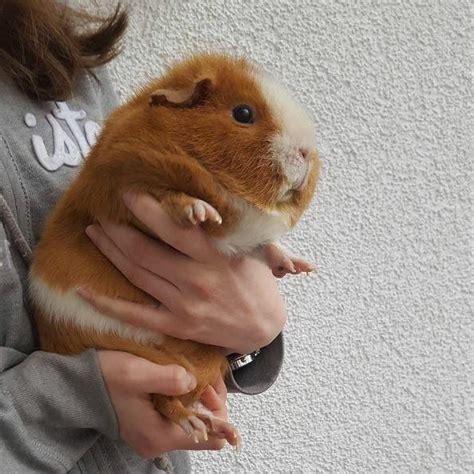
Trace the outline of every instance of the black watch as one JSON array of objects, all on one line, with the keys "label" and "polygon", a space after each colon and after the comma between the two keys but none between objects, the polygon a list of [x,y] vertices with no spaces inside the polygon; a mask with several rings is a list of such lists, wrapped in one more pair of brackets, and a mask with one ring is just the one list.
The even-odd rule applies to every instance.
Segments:
[{"label": "black watch", "polygon": [[234,371],[239,369],[253,362],[260,353],[260,349],[255,351],[248,354],[240,355],[242,354],[233,354],[228,356],[228,360],[231,370]]}]

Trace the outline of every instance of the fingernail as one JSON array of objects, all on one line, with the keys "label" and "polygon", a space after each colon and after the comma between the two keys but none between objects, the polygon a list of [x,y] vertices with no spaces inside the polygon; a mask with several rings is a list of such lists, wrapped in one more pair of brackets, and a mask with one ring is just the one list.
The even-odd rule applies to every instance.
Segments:
[{"label": "fingernail", "polygon": [[77,287],[75,291],[78,294],[85,299],[90,300],[91,300],[93,296],[91,291],[85,287]]},{"label": "fingernail", "polygon": [[187,372],[187,386],[189,391],[194,390],[194,387],[195,389],[197,385],[197,381],[193,374]]},{"label": "fingernail", "polygon": [[96,237],[98,232],[96,226],[94,225],[89,225],[85,230],[86,235],[92,240]]},{"label": "fingernail", "polygon": [[123,200],[126,206],[128,207],[132,206],[137,196],[135,193],[131,192],[126,192],[123,196]]}]

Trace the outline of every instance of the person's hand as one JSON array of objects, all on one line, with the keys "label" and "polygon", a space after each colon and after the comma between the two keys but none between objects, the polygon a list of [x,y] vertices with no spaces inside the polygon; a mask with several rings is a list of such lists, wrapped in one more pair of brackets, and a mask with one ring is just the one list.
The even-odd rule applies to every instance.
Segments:
[{"label": "person's hand", "polygon": [[[213,438],[206,442],[195,443],[179,426],[160,415],[154,408],[150,398],[151,392],[167,395],[179,395],[187,393],[196,387],[195,377],[179,365],[169,365],[161,366],[139,357],[121,351],[97,350],[99,363],[118,421],[120,436],[136,453],[145,458],[153,458],[172,450],[221,450],[225,445],[225,440]],[[203,393],[201,401],[216,417],[227,420],[226,400],[227,394],[225,386],[221,378],[214,388],[210,387]]]},{"label": "person's hand", "polygon": [[87,228],[87,234],[104,255],[112,262],[131,283],[162,303],[159,307],[138,304],[97,294],[86,288],[79,289],[78,293],[103,314],[133,325],[171,336],[226,348],[230,352],[247,353],[267,345],[281,332],[286,321],[286,311],[274,277],[266,264],[251,257],[231,259],[220,255],[199,226],[184,227],[176,224],[150,195],[127,195],[124,200],[131,211],[142,223],[162,240],[155,240],[134,228],[103,221]]}]

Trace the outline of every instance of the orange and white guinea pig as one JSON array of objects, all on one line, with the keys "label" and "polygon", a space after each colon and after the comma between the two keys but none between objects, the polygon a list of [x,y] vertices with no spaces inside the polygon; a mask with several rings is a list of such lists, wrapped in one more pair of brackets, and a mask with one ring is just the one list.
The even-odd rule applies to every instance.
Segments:
[{"label": "orange and white guinea pig", "polygon": [[151,297],[132,285],[95,247],[83,230],[99,218],[133,225],[147,232],[124,205],[122,197],[127,191],[147,193],[157,199],[172,218],[183,225],[200,225],[221,252],[228,255],[259,254],[268,261],[276,276],[310,270],[310,266],[302,260],[288,256],[275,242],[281,235],[294,226],[311,200],[319,170],[313,124],[305,112],[282,86],[256,64],[219,54],[201,54],[174,65],[161,77],[146,85],[129,101],[114,111],[106,121],[98,140],[76,178],[65,192],[48,218],[40,241],[35,250],[30,275],[31,296],[42,350],[72,355],[92,347],[126,351],[159,364],[179,364],[195,375],[198,382],[196,389],[185,396],[176,397],[153,395],[154,406],[163,415],[179,425],[192,437],[206,439],[207,435],[225,437],[232,445],[238,442],[237,431],[229,423],[214,419],[196,403],[204,389],[228,369],[226,359],[218,348],[149,332],[109,318],[95,309],[77,295],[76,288],[85,287],[106,295],[149,304]]}]

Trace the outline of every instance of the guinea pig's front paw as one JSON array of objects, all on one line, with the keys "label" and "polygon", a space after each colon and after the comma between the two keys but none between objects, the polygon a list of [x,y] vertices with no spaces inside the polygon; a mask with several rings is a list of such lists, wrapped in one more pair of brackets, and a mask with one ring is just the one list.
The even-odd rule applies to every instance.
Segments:
[{"label": "guinea pig's front paw", "polygon": [[222,222],[222,218],[217,210],[205,201],[195,198],[181,192],[169,192],[160,199],[160,203],[171,217],[182,225],[196,225],[208,221],[220,225]]},{"label": "guinea pig's front paw", "polygon": [[184,209],[185,214],[191,223],[195,225],[209,220],[217,223],[218,224],[222,224],[222,219],[220,215],[216,209],[205,201],[198,199],[191,198],[193,202],[187,205]]},{"label": "guinea pig's front paw", "polygon": [[280,279],[288,273],[292,274],[309,273],[315,269],[314,265],[300,258],[289,255],[278,245],[274,243],[269,243],[264,245],[263,249],[265,260],[270,267],[274,276]]}]

